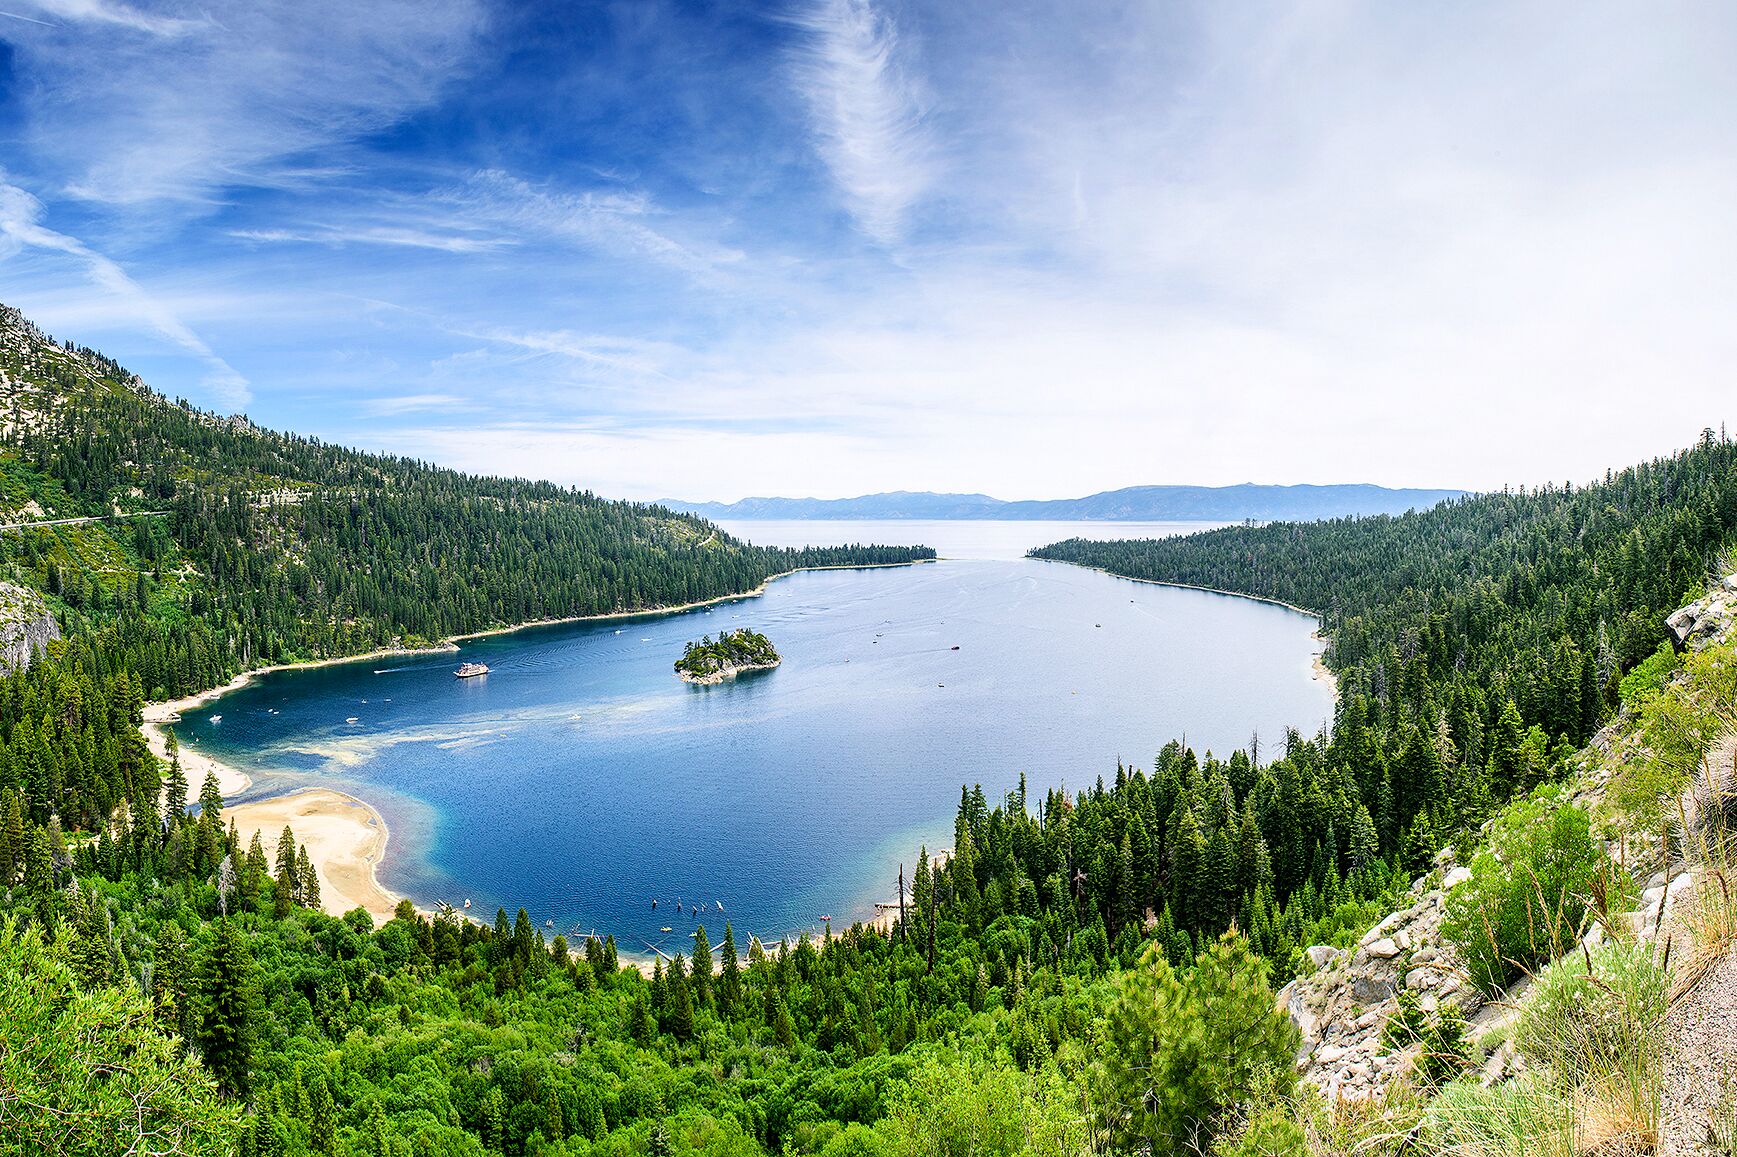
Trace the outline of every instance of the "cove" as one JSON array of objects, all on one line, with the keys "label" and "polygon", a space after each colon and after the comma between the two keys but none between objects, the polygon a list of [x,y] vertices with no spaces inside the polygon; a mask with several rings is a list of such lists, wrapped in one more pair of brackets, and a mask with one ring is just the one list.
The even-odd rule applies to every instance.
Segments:
[{"label": "cove", "polygon": [[[1051,786],[1076,790],[1113,776],[1118,760],[1143,766],[1173,737],[1225,754],[1258,735],[1275,745],[1289,726],[1311,734],[1331,718],[1331,689],[1312,675],[1315,620],[1280,607],[1212,593],[1153,586],[1061,564],[1007,558],[958,560],[901,568],[806,572],[776,580],[760,595],[689,612],[531,628],[465,643],[461,651],[275,672],[177,723],[180,741],[253,774],[252,798],[312,785],[344,789],[376,805],[392,830],[381,882],[425,905],[471,901],[475,917],[523,907],[561,932],[612,931],[623,953],[682,952],[697,922],[717,940],[728,917],[742,942],[872,916],[874,901],[895,898],[898,866],[913,867],[918,846],[949,847],[961,785],[980,783],[993,804],[1025,780],[1034,803]],[[782,667],[715,686],[686,685],[670,669],[686,641],[742,625],[769,635],[785,658]],[[486,678],[454,679],[459,660],[487,663]]]}]

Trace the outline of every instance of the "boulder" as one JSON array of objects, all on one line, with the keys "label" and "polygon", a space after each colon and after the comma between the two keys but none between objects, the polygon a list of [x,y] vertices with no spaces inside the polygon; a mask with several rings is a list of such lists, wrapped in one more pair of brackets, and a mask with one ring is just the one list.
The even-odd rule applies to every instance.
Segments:
[{"label": "boulder", "polygon": [[1666,623],[1682,646],[1698,650],[1729,636],[1737,629],[1737,574],[1721,580],[1707,596],[1676,611],[1667,618]]}]

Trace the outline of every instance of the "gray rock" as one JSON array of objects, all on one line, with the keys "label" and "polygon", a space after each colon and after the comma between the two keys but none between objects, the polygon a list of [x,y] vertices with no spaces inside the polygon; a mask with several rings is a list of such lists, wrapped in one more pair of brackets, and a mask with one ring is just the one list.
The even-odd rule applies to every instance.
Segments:
[{"label": "gray rock", "polygon": [[1381,938],[1365,945],[1365,951],[1371,957],[1377,959],[1390,959],[1399,955],[1402,950],[1395,940],[1390,938]]},{"label": "gray rock", "polygon": [[0,583],[0,674],[11,674],[27,668],[52,642],[61,638],[59,626],[40,594],[27,588],[10,583]]},{"label": "gray rock", "polygon": [[1667,618],[1666,622],[1681,644],[1691,649],[1699,650],[1730,636],[1737,627],[1737,590],[1730,585],[1735,576],[1726,576],[1707,596],[1676,611]]}]

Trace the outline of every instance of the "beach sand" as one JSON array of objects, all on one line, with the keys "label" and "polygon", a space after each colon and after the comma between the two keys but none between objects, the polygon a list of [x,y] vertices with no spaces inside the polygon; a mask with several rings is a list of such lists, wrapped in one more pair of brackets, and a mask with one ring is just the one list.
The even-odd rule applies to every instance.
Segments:
[{"label": "beach sand", "polygon": [[357,907],[365,908],[380,923],[390,919],[400,898],[380,885],[375,872],[385,853],[389,830],[380,815],[363,800],[329,789],[306,789],[282,796],[225,807],[224,820],[233,820],[244,847],[258,830],[269,860],[275,863],[277,841],[287,823],[299,844],[304,845],[320,879],[321,907],[329,914],[340,915]]},{"label": "beach sand", "polygon": [[[147,704],[144,709],[142,731],[152,752],[166,764],[168,760],[168,725],[178,721],[184,712],[196,710],[221,695],[244,685],[252,676],[238,676],[225,686],[194,696],[168,702]],[[179,749],[179,757],[183,771],[189,783],[189,798],[196,798],[208,773],[215,776],[221,794],[227,798],[243,792],[252,782],[249,776],[200,752],[197,747],[184,744]]]}]

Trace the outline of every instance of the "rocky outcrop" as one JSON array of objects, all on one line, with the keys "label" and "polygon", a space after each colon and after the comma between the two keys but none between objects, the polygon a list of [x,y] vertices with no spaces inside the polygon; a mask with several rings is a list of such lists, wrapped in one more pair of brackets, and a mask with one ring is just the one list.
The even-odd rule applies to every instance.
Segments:
[{"label": "rocky outcrop", "polygon": [[1381,1037],[1402,989],[1416,993],[1421,1009],[1433,1013],[1444,1001],[1457,1005],[1469,1018],[1482,1000],[1440,935],[1446,890],[1470,876],[1468,869],[1457,867],[1444,855],[1441,868],[1413,884],[1414,903],[1394,913],[1369,930],[1354,948],[1311,947],[1305,954],[1318,971],[1291,982],[1277,995],[1303,1036],[1298,1062],[1304,1079],[1320,1088],[1329,1099],[1359,1099],[1377,1095],[1414,1061],[1409,1051],[1386,1048]]},{"label": "rocky outcrop", "polygon": [[59,626],[40,594],[27,588],[9,583],[0,583],[0,674],[10,674],[24,669],[54,641],[61,638]]},{"label": "rocky outcrop", "polygon": [[1680,609],[1667,618],[1666,623],[1681,644],[1691,649],[1699,650],[1729,636],[1737,627],[1737,573],[1725,577],[1703,598]]}]

